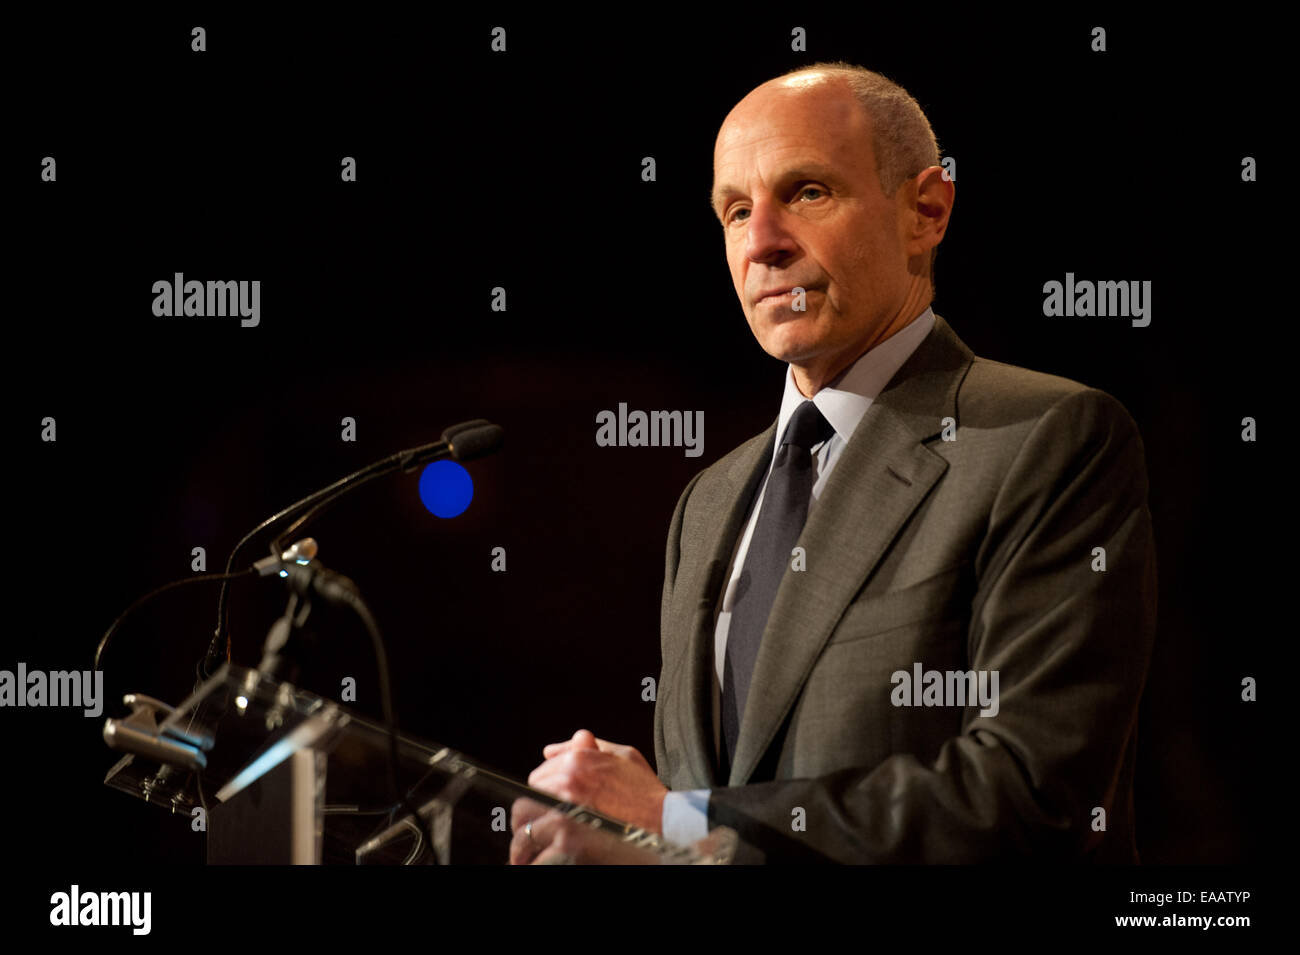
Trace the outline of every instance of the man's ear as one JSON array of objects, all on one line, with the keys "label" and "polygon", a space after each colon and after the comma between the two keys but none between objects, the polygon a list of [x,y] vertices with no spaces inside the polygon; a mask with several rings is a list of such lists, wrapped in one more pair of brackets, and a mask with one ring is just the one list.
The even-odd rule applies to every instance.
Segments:
[{"label": "man's ear", "polygon": [[905,186],[905,199],[907,203],[906,230],[904,237],[905,250],[909,257],[924,255],[941,242],[945,233],[954,202],[955,187],[952,181],[945,176],[943,167],[936,165],[927,168]]}]

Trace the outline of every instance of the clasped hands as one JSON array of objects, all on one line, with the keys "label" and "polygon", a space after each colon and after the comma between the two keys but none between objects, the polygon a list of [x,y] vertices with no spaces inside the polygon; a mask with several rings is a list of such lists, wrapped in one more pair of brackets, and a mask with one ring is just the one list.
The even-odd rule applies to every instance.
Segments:
[{"label": "clasped hands", "polygon": [[[660,834],[664,796],[668,791],[639,751],[633,747],[601,740],[583,728],[567,741],[549,744],[542,749],[545,760],[527,777],[529,786],[566,802],[583,805],[606,815]],[[605,864],[654,863],[656,856],[527,798],[519,798],[512,804],[510,859],[511,864],[552,864],[556,863]]]}]

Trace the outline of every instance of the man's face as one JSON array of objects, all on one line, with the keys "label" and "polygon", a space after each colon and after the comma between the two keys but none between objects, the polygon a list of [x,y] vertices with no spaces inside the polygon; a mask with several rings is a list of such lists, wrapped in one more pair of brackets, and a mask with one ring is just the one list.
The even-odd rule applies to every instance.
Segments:
[{"label": "man's face", "polygon": [[[775,358],[812,369],[841,368],[867,348],[897,330],[895,324],[915,288],[916,275],[909,275],[900,204],[882,193],[871,142],[870,120],[841,80],[816,73],[767,83],[753,91],[732,110],[719,131],[714,154],[714,209],[722,221],[729,267],[747,321],[762,348]],[[793,310],[794,296],[764,294],[796,286],[806,289],[806,311]]]}]

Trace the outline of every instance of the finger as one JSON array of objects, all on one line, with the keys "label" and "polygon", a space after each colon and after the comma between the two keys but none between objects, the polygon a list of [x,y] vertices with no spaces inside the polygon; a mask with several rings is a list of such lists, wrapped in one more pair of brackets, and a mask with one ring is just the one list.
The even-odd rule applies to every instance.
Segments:
[{"label": "finger", "polygon": [[530,779],[530,786],[537,791],[562,802],[571,803],[579,802],[574,790],[570,788],[567,782],[561,779],[547,777],[541,779],[534,784]]},{"label": "finger", "polygon": [[639,755],[638,751],[633,747],[623,744],[618,744],[597,738],[595,741],[598,749],[603,752],[608,753],[623,758],[627,758],[634,754]]},{"label": "finger", "polygon": [[547,812],[547,806],[527,797],[518,797],[511,805],[511,830],[520,831],[530,821]]},{"label": "finger", "polygon": [[539,844],[535,838],[531,838],[523,827],[511,837],[509,852],[509,859],[511,865],[525,865],[532,864],[540,852],[547,848],[544,844]]},{"label": "finger", "polygon": [[561,830],[577,825],[564,814],[555,810],[550,810],[533,822],[532,831],[535,853],[530,864],[563,864],[572,862],[573,858],[564,851],[573,840],[567,838],[563,840],[558,839]]},{"label": "finger", "polygon": [[562,851],[556,847],[551,846],[538,855],[531,864],[535,865],[576,864],[577,860],[572,856]]},{"label": "finger", "polygon": [[529,846],[527,839],[521,828],[513,834],[509,846],[508,860],[510,865],[520,865],[529,864],[533,857],[533,851]]},{"label": "finger", "polygon": [[509,861],[511,865],[518,865],[529,864],[537,853],[538,849],[525,830],[525,825],[521,825],[513,831],[509,845]]},{"label": "finger", "polygon": [[527,780],[530,787],[564,800],[571,800],[575,791],[575,784],[586,780],[605,755],[593,756],[587,754],[600,752],[596,750],[587,750],[579,748],[571,750],[545,762],[531,772]]},{"label": "finger", "polygon": [[[543,747],[543,755],[547,758],[563,753],[573,747],[573,738],[561,741],[547,744]],[[579,729],[578,733],[587,732]]]},{"label": "finger", "polygon": [[589,730],[580,729],[575,732],[574,738],[565,741],[547,744],[543,748],[543,756],[549,759],[572,748],[599,748],[602,741],[597,739]]},{"label": "finger", "polygon": [[559,799],[568,799],[566,795],[561,795],[561,790],[567,790],[567,784],[568,776],[565,770],[553,764],[548,763],[534,770],[529,776],[527,780],[528,785],[533,789]]},{"label": "finger", "polygon": [[649,768],[649,763],[637,748],[629,745],[613,743],[602,739],[597,738],[596,743],[600,752],[611,755],[621,760]]},{"label": "finger", "polygon": [[556,809],[549,809],[533,820],[532,837],[532,842],[534,854],[541,851],[555,841],[555,834],[568,818]]},{"label": "finger", "polygon": [[596,748],[602,752],[611,754],[624,759],[629,759],[644,762],[644,758],[636,748],[629,745],[616,743],[592,736]]},{"label": "finger", "polygon": [[533,800],[522,798],[516,801],[516,807],[521,803],[527,804],[527,808],[519,814],[519,824],[513,827],[509,856],[511,864],[529,864],[541,850],[545,848],[552,836],[538,826],[548,813],[555,814]]}]

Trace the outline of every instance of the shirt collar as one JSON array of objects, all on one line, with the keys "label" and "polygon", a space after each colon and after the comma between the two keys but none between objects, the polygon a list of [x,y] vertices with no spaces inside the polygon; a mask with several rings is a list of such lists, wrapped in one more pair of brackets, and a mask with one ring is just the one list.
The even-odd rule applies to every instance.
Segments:
[{"label": "shirt collar", "polygon": [[[847,443],[861,419],[875,398],[911,355],[933,328],[935,316],[928,306],[924,311],[895,334],[866,351],[830,385],[824,387],[811,399],[842,440]],[[795,384],[792,366],[787,365],[785,388],[777,425],[776,448],[793,413],[806,399]]]}]

